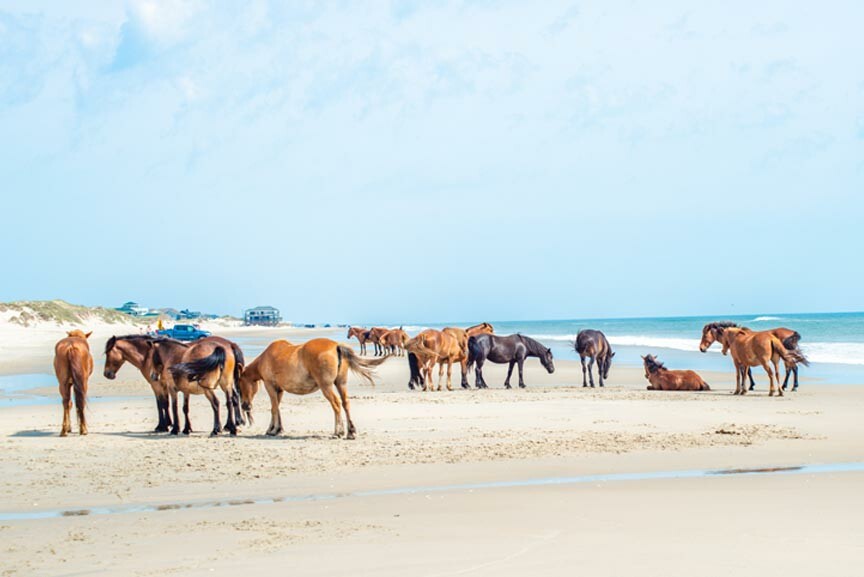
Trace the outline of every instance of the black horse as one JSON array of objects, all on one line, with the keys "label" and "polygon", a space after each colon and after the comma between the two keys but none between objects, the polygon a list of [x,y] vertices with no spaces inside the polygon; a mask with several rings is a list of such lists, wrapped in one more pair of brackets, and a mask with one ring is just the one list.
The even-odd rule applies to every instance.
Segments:
[{"label": "black horse", "polygon": [[467,367],[468,371],[476,363],[475,376],[475,387],[480,388],[488,388],[482,374],[482,367],[486,360],[496,363],[509,363],[508,373],[504,384],[506,389],[511,389],[510,380],[513,370],[514,364],[518,364],[519,372],[519,388],[525,388],[523,377],[523,364],[526,357],[538,357],[541,363],[551,375],[554,371],[553,356],[551,350],[535,340],[520,334],[505,336],[500,336],[492,334],[482,334],[469,337],[468,342],[468,356]]},{"label": "black horse", "polygon": [[[601,331],[587,329],[579,332],[574,346],[581,359],[583,378],[583,387],[587,387],[590,381],[590,387],[595,387],[591,370],[596,360],[598,368],[599,387],[604,387],[604,379],[607,379],[612,358],[615,354],[605,336]],[[587,368],[587,382],[585,358],[590,358]]]}]

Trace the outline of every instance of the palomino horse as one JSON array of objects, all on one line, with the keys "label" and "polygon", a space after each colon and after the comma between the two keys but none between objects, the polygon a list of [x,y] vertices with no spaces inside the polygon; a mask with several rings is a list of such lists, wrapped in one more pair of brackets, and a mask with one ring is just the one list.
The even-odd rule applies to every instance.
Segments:
[{"label": "palomino horse", "polygon": [[[242,352],[236,344],[220,337],[208,337],[190,344],[184,348],[176,347],[171,340],[154,341],[152,355],[146,364],[152,369],[151,377],[163,379],[171,391],[174,414],[174,435],[179,425],[176,396],[178,391],[184,392],[184,411],[187,416],[185,433],[191,430],[188,416],[188,394],[204,394],[210,403],[214,416],[214,424],[211,436],[218,435],[222,430],[219,408],[219,401],[215,391],[218,387],[224,392],[228,411],[225,427],[231,435],[237,435],[237,424],[244,424],[239,405],[239,395],[236,389],[240,374],[245,363]],[[163,345],[167,354],[169,347],[175,354],[162,358]]]},{"label": "palomino horse", "polygon": [[648,390],[691,391],[706,391],[710,390],[709,385],[695,372],[691,370],[669,370],[651,354],[642,357],[645,371],[645,376],[649,383]]},{"label": "palomino horse", "polygon": [[475,383],[476,388],[488,388],[482,374],[482,367],[486,360],[496,363],[509,363],[508,373],[504,384],[505,388],[510,389],[510,379],[514,368],[514,364],[518,364],[519,374],[519,388],[525,388],[523,376],[523,365],[526,357],[537,357],[549,374],[553,373],[555,369],[551,350],[532,338],[519,334],[504,336],[500,336],[492,334],[480,334],[469,338],[468,343],[469,356],[467,365],[469,369],[476,362]]},{"label": "palomino horse", "polygon": [[346,433],[340,410],[344,407],[347,423],[347,439],[354,439],[356,432],[350,410],[350,403],[347,393],[347,374],[349,369],[374,386],[371,370],[385,361],[388,357],[372,360],[361,359],[350,347],[325,338],[317,338],[300,345],[295,345],[283,340],[274,341],[251,363],[244,370],[240,378],[239,385],[243,409],[252,423],[252,401],[263,381],[271,401],[271,422],[266,434],[273,437],[283,431],[281,412],[279,406],[284,392],[300,395],[309,394],[319,389],[331,405],[335,418],[334,436],[341,437]]},{"label": "palomino horse", "polygon": [[72,394],[73,390],[80,435],[88,435],[85,412],[88,381],[93,371],[94,364],[87,340],[93,332],[84,333],[78,329],[67,332],[67,337],[60,340],[55,346],[54,368],[63,404],[63,420],[60,436],[65,437],[71,432],[70,413],[72,405]]},{"label": "palomino horse", "polygon": [[[717,341],[720,329],[727,328],[740,328],[744,330],[751,331],[746,327],[740,327],[736,324],[731,322],[726,321],[706,324],[703,328],[702,337],[700,344],[700,351],[704,353],[708,350],[713,343]],[[783,344],[787,351],[800,351],[797,346],[802,336],[796,331],[784,327],[781,327],[760,332],[770,333],[779,339]],[[790,373],[794,375],[793,386],[793,391],[797,391],[798,387],[798,368],[797,363],[789,363],[784,361],[786,371],[784,381],[782,387],[784,391],[787,389]],[[750,383],[750,391],[755,390],[755,383],[752,374],[752,370],[748,368],[748,375]]]},{"label": "palomino horse", "polygon": [[[595,360],[597,364],[597,369],[600,388],[604,386],[604,379],[608,379],[608,374],[614,354],[606,337],[601,331],[588,329],[579,331],[574,347],[580,357],[583,375],[583,387],[587,387],[589,381],[591,389],[595,386],[593,381],[592,370]],[[586,358],[590,358],[587,368],[588,383],[586,381]]]},{"label": "palomino horse", "polygon": [[[411,374],[409,382],[409,389],[422,386],[422,391],[435,390],[432,381],[432,371],[435,364],[439,363],[439,373],[437,390],[440,391],[443,378],[444,365],[447,364],[447,389],[452,391],[452,383],[451,376],[453,363],[462,363],[465,355],[456,336],[451,332],[428,329],[420,333],[406,344],[405,349],[408,353]],[[461,386],[465,388],[469,388],[466,374],[463,370]]]},{"label": "palomino horse", "polygon": [[400,328],[396,329],[390,330],[383,335],[380,340],[380,344],[384,349],[385,353],[399,356],[403,356],[405,344],[410,340],[409,335],[403,330]]},{"label": "palomino horse", "polygon": [[[779,338],[768,332],[755,332],[737,327],[725,327],[718,330],[718,340],[723,348],[723,353],[730,352],[736,368],[736,395],[744,395],[747,391],[747,368],[754,366],[762,366],[765,370],[769,377],[769,396],[773,396],[775,391],[775,382],[779,380],[778,360],[782,358],[786,363],[800,363],[808,366],[809,364],[805,356],[798,350],[787,350]],[[783,396],[782,388],[777,387],[779,396]],[[773,364],[773,370],[769,363]]]},{"label": "palomino horse", "polygon": [[116,378],[117,373],[124,363],[128,362],[137,368],[151,387],[156,398],[158,415],[158,424],[154,432],[167,432],[172,425],[169,409],[169,393],[167,388],[161,381],[151,379],[149,372],[144,369],[144,363],[148,350],[148,343],[155,338],[148,335],[127,335],[125,336],[112,336],[107,342],[105,348],[105,364],[103,375],[108,379],[112,380]]},{"label": "palomino horse", "polygon": [[367,350],[366,344],[370,339],[370,330],[360,327],[349,327],[346,339],[350,339],[355,336],[360,344],[361,355],[367,355]]}]

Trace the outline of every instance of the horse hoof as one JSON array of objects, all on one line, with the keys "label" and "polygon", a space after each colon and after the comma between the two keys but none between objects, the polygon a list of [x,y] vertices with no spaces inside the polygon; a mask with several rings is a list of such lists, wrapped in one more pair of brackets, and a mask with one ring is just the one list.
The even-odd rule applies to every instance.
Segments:
[{"label": "horse hoof", "polygon": [[355,440],[356,436],[354,433],[350,433],[346,436],[346,440]]},{"label": "horse hoof", "polygon": [[[179,433],[179,429],[178,429],[175,428],[170,431],[170,435],[175,436],[177,436]],[[185,430],[184,433],[184,434],[188,434]]]},{"label": "horse hoof", "polygon": [[221,431],[216,430],[212,430],[214,431],[211,431],[210,437],[214,437],[219,436]]},{"label": "horse hoof", "polygon": [[519,387],[523,389],[527,388],[526,387],[526,385],[524,384],[519,384]]}]

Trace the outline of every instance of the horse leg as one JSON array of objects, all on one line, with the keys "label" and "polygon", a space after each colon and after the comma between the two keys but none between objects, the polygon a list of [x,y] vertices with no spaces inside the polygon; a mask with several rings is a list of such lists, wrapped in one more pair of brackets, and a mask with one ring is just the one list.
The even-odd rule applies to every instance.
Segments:
[{"label": "horse leg", "polygon": [[78,424],[79,428],[79,434],[83,436],[88,434],[85,411],[86,397],[86,383],[82,383],[82,389],[74,388],[74,398]]},{"label": "horse leg", "polygon": [[737,395],[741,394],[741,386],[740,384],[742,372],[742,367],[736,365],[736,385],[735,389],[734,394]]},{"label": "horse leg", "polygon": [[60,391],[62,399],[63,413],[63,423],[62,421],[60,436],[63,437],[67,436],[71,432],[70,415],[72,406],[71,389],[72,387],[70,383],[66,382],[60,385]]},{"label": "horse leg", "polygon": [[224,390],[227,413],[225,429],[226,428],[231,436],[237,436],[237,425],[234,418],[233,406],[234,404],[234,393],[233,388],[228,388],[230,389]]},{"label": "horse leg", "polygon": [[177,394],[176,390],[170,392],[170,396],[171,410],[173,414],[173,421],[172,426],[170,430],[171,435],[179,435],[179,426],[178,403]]},{"label": "horse leg", "polygon": [[[784,391],[787,390],[787,387],[790,375],[792,372],[792,366],[790,366],[787,362],[785,365],[785,376],[782,388]],[[779,375],[778,373],[778,377],[779,379]]]},{"label": "horse leg", "polygon": [[504,385],[506,389],[511,389],[510,381],[513,370],[515,363],[515,361],[510,361],[509,363],[508,372],[505,381]]},{"label": "horse leg", "polygon": [[341,410],[342,406],[340,398],[332,384],[321,388],[321,391],[330,403],[334,413],[335,426],[334,431],[334,438],[341,438],[344,434],[344,426],[341,414]]},{"label": "horse leg", "polygon": [[526,386],[523,377],[523,372],[524,358],[517,358],[519,377],[519,387],[524,389]]},{"label": "horse leg", "polygon": [[586,368],[585,357],[584,357],[580,355],[580,359],[582,368],[583,378],[583,388],[587,388],[588,386],[586,372]]},{"label": "horse leg", "polygon": [[277,389],[265,381],[265,386],[271,401],[271,423],[265,435],[274,436],[283,432],[280,409],[279,404],[280,406],[282,395],[282,391]]},{"label": "horse leg", "polygon": [[794,376],[794,378],[793,391],[797,391],[799,383],[798,382],[798,368],[797,364],[795,365],[794,365],[792,369]]},{"label": "horse leg", "polygon": [[598,379],[599,387],[604,387],[603,375],[605,368],[605,360],[597,360]]},{"label": "horse leg", "polygon": [[589,357],[588,369],[587,369],[590,386],[592,388],[596,387],[593,380],[593,369],[595,361],[595,357],[591,356],[593,357]]},{"label": "horse leg", "polygon": [[[448,391],[452,391],[453,390],[452,385],[452,381],[451,377],[452,371],[452,361],[448,360],[447,365],[447,387]],[[463,374],[463,380],[464,378],[464,372]]]},{"label": "horse leg", "polygon": [[444,365],[443,363],[439,361],[438,365],[439,369],[438,376],[437,391],[441,391],[441,387],[444,370]]},{"label": "horse leg", "polygon": [[183,408],[184,416],[185,423],[184,424],[183,434],[186,435],[192,434],[193,430],[190,419],[189,412],[190,393],[184,392]]},{"label": "horse leg", "polygon": [[[773,396],[775,393],[775,380],[773,370],[767,360],[762,362],[762,366],[768,375],[769,379],[769,396]],[[782,396],[782,390],[780,390],[778,395]]]},{"label": "horse leg", "polygon": [[346,383],[347,379],[347,374],[346,378],[340,379],[337,378],[336,385],[345,413],[348,427],[347,432],[346,439],[355,439],[356,435],[356,429],[351,416],[350,407],[350,401],[347,392],[347,387]]},{"label": "horse leg", "polygon": [[467,356],[460,361],[461,377],[461,387],[464,389],[470,389],[470,385],[468,381],[467,374]]},{"label": "horse leg", "polygon": [[211,436],[215,436],[219,435],[222,429],[219,407],[220,404],[218,398],[212,389],[204,388],[204,394],[210,403],[213,411],[214,421],[213,429],[211,432]]},{"label": "horse leg", "polygon": [[482,357],[475,359],[475,388],[479,389],[482,388],[486,388],[483,380],[482,371],[482,367],[484,363],[484,359]]},{"label": "horse leg", "polygon": [[155,395],[155,398],[157,405],[158,423],[153,432],[164,432],[168,430],[168,426],[165,421],[166,417],[166,407],[165,402],[162,395],[154,391]]},{"label": "horse leg", "polygon": [[752,373],[752,368],[748,368],[747,370],[747,374],[749,378],[750,384],[750,386],[749,390],[752,391],[755,389],[755,384]]}]

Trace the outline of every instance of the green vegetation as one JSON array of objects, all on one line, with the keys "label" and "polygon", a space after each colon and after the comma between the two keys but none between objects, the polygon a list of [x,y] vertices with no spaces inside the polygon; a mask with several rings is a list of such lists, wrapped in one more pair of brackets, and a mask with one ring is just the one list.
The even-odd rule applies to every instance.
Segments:
[{"label": "green vegetation", "polygon": [[112,309],[100,307],[89,307],[71,304],[61,300],[54,300],[50,301],[22,301],[6,303],[0,303],[0,312],[12,311],[17,313],[9,318],[9,321],[26,327],[36,322],[54,322],[60,324],[83,324],[94,319],[113,324],[145,324],[151,320],[133,317]]}]

